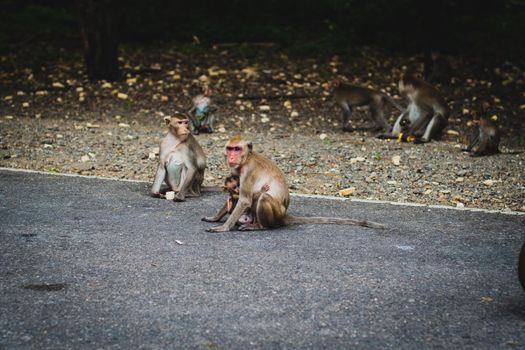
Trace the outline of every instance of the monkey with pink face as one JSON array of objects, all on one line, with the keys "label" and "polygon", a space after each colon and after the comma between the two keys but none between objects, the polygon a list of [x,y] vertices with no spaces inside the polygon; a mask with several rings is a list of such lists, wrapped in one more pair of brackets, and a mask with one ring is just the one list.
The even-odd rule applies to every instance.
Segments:
[{"label": "monkey with pink face", "polygon": [[[375,222],[342,218],[318,217],[298,217],[287,214],[290,198],[289,189],[283,172],[275,163],[254,151],[252,144],[238,136],[229,140],[225,148],[226,161],[232,173],[240,178],[240,188],[238,201],[226,222],[222,225],[210,228],[209,232],[221,232],[230,231],[236,224],[248,208],[255,217],[254,223],[242,225],[240,230],[257,230],[273,228],[289,224],[305,224],[309,223],[328,224],[338,224],[357,225],[375,228],[384,228],[384,226]],[[259,190],[265,188],[264,192]]]}]

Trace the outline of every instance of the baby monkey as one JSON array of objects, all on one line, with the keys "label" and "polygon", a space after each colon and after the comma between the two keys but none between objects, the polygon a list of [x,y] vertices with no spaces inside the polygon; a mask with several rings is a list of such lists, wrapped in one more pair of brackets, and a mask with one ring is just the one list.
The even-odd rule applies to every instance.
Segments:
[{"label": "baby monkey", "polygon": [[213,126],[215,118],[213,114],[214,108],[211,103],[211,98],[212,92],[208,85],[205,84],[200,87],[200,93],[192,99],[192,106],[188,112],[191,117],[192,123],[194,128],[193,132],[194,134],[205,133],[213,133]]},{"label": "baby monkey", "polygon": [[[226,214],[231,214],[237,203],[239,199],[240,185],[240,180],[238,176],[233,175],[226,178],[223,189],[224,191],[229,193],[229,196],[224,206],[220,210],[214,217],[206,217],[201,220],[211,222],[217,222],[221,220]],[[248,208],[241,216],[236,224],[243,225],[255,224],[255,219],[252,213],[251,208]],[[263,193],[269,190],[269,184],[264,184],[259,192],[254,193],[254,199],[256,200]]]}]

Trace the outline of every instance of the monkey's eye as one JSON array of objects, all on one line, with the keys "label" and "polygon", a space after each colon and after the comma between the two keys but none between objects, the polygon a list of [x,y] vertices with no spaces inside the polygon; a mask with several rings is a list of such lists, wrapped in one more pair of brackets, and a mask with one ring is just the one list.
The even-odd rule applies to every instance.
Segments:
[{"label": "monkey's eye", "polygon": [[227,146],[226,149],[228,151],[233,151],[238,152],[242,151],[242,147],[238,146]]}]

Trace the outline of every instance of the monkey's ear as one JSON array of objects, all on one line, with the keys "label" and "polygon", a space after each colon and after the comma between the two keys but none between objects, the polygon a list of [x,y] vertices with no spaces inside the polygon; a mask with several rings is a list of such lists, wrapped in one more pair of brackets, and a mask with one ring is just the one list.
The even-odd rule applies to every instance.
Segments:
[{"label": "monkey's ear", "polygon": [[249,151],[251,152],[253,150],[253,146],[252,142],[248,142],[247,145]]},{"label": "monkey's ear", "polygon": [[171,121],[171,117],[164,117],[165,124],[168,125],[169,125]]}]

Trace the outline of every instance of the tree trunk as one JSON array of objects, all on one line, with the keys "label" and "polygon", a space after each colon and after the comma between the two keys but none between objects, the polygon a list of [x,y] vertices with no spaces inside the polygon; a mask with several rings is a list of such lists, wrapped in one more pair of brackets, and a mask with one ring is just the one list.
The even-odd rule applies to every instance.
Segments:
[{"label": "tree trunk", "polygon": [[117,49],[117,41],[113,23],[113,0],[77,0],[80,28],[84,47],[84,58],[88,77],[91,81],[98,80],[105,80],[112,81],[117,80],[120,76],[118,64]]}]

